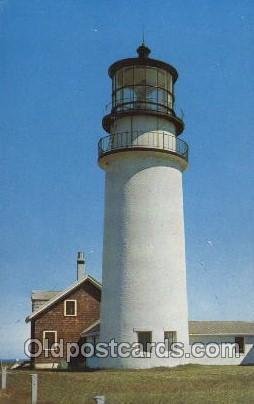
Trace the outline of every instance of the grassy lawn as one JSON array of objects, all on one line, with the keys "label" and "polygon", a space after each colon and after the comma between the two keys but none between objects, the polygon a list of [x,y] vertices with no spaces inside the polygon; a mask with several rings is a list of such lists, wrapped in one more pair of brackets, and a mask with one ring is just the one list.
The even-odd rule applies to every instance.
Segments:
[{"label": "grassy lawn", "polygon": [[[39,387],[38,392],[40,404],[66,403],[67,404],[94,403],[93,397],[97,394],[105,395],[108,403],[189,403],[254,403],[254,367],[224,366],[208,366],[188,365],[170,369],[162,368],[146,370],[129,370],[85,372],[61,372],[41,371],[37,372],[39,376]],[[30,371],[19,371],[7,376],[7,391],[0,390],[0,403],[30,403]]]}]

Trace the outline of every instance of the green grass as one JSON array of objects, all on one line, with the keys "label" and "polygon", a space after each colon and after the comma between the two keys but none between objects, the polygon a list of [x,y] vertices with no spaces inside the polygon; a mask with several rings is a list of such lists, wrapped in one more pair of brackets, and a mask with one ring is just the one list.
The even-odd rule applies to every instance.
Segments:
[{"label": "green grass", "polygon": [[[204,403],[254,403],[254,367],[234,366],[208,366],[188,365],[170,369],[163,368],[144,370],[110,370],[91,372],[61,372],[41,371],[37,372],[39,376],[39,404],[67,404],[94,403],[93,397],[97,394],[105,395],[108,403],[121,403],[126,404],[135,403],[191,403],[195,404]],[[19,371],[8,375],[6,392],[0,391],[0,403],[30,403],[30,371]]]}]

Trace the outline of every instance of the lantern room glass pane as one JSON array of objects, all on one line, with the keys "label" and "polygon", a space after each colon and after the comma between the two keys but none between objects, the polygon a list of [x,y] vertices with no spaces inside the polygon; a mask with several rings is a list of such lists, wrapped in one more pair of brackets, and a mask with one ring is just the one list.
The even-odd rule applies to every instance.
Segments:
[{"label": "lantern room glass pane", "polygon": [[145,84],[146,80],[146,72],[144,67],[139,67],[135,66],[134,69],[134,85],[140,85]]},{"label": "lantern room glass pane", "polygon": [[134,67],[132,66],[124,68],[123,69],[123,86],[125,87],[134,85],[133,84],[133,79]]},{"label": "lantern room glass pane", "polygon": [[166,78],[166,72],[160,69],[158,69],[158,87],[167,89]]},{"label": "lantern room glass pane", "polygon": [[148,108],[152,110],[157,111],[158,109],[158,93],[157,88],[148,88],[150,89],[148,97]]},{"label": "lantern room glass pane", "polygon": [[157,70],[158,69],[154,68],[147,67],[146,70],[146,85],[152,86],[155,87],[157,86]]},{"label": "lantern room glass pane", "polygon": [[116,93],[116,103],[118,104],[122,102],[123,98],[123,90],[118,90]]},{"label": "lantern room glass pane", "polygon": [[129,87],[125,88],[123,88],[123,102],[124,104],[132,102],[134,97],[133,90],[133,88]]},{"label": "lantern room glass pane", "polygon": [[134,89],[135,93],[135,97],[137,101],[146,101],[149,96],[147,89],[147,87],[143,85],[138,85],[140,86],[135,86]]},{"label": "lantern room glass pane", "polygon": [[167,92],[161,89],[158,89],[158,104],[165,106],[167,106]]},{"label": "lantern room glass pane", "polygon": [[173,93],[173,83],[171,74],[167,72],[167,90],[171,93]]},{"label": "lantern room glass pane", "polygon": [[172,95],[168,93],[167,95],[168,103],[168,108],[173,109],[173,100]]},{"label": "lantern room glass pane", "polygon": [[123,69],[120,69],[120,70],[116,72],[116,84],[115,89],[117,89],[123,87]]}]

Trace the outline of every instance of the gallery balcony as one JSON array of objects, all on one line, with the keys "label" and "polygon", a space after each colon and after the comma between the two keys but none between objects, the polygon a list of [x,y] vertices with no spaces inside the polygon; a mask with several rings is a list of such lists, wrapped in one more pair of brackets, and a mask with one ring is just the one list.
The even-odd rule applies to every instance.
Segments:
[{"label": "gallery balcony", "polygon": [[164,131],[151,131],[149,132],[134,131],[130,132],[123,132],[114,134],[101,138],[98,144],[98,158],[100,159],[107,155],[119,152],[128,151],[143,150],[158,151],[170,154],[182,159],[188,162],[188,144],[184,141]]}]

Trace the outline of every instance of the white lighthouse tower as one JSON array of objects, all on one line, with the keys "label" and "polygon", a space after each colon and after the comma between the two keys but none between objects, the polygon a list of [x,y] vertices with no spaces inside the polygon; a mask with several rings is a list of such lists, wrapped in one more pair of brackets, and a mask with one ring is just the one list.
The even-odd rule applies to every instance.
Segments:
[{"label": "white lighthouse tower", "polygon": [[[112,80],[112,103],[110,111],[103,119],[103,127],[110,135],[99,140],[99,166],[105,170],[105,205],[103,259],[103,280],[100,341],[107,342],[113,339],[117,342],[141,343],[143,347],[143,358],[115,356],[102,359],[101,367],[118,367],[141,368],[157,366],[174,366],[187,360],[182,357],[171,357],[172,350],[171,343],[177,341],[188,347],[188,327],[184,225],[183,208],[182,175],[188,164],[188,145],[178,137],[183,132],[184,124],[174,111],[174,85],[178,76],[176,69],[169,64],[149,57],[150,49],[143,44],[137,49],[138,57],[125,59],[113,63],[109,69],[109,75]],[[149,343],[163,343],[168,342],[169,358],[160,357],[149,347]]]}]

